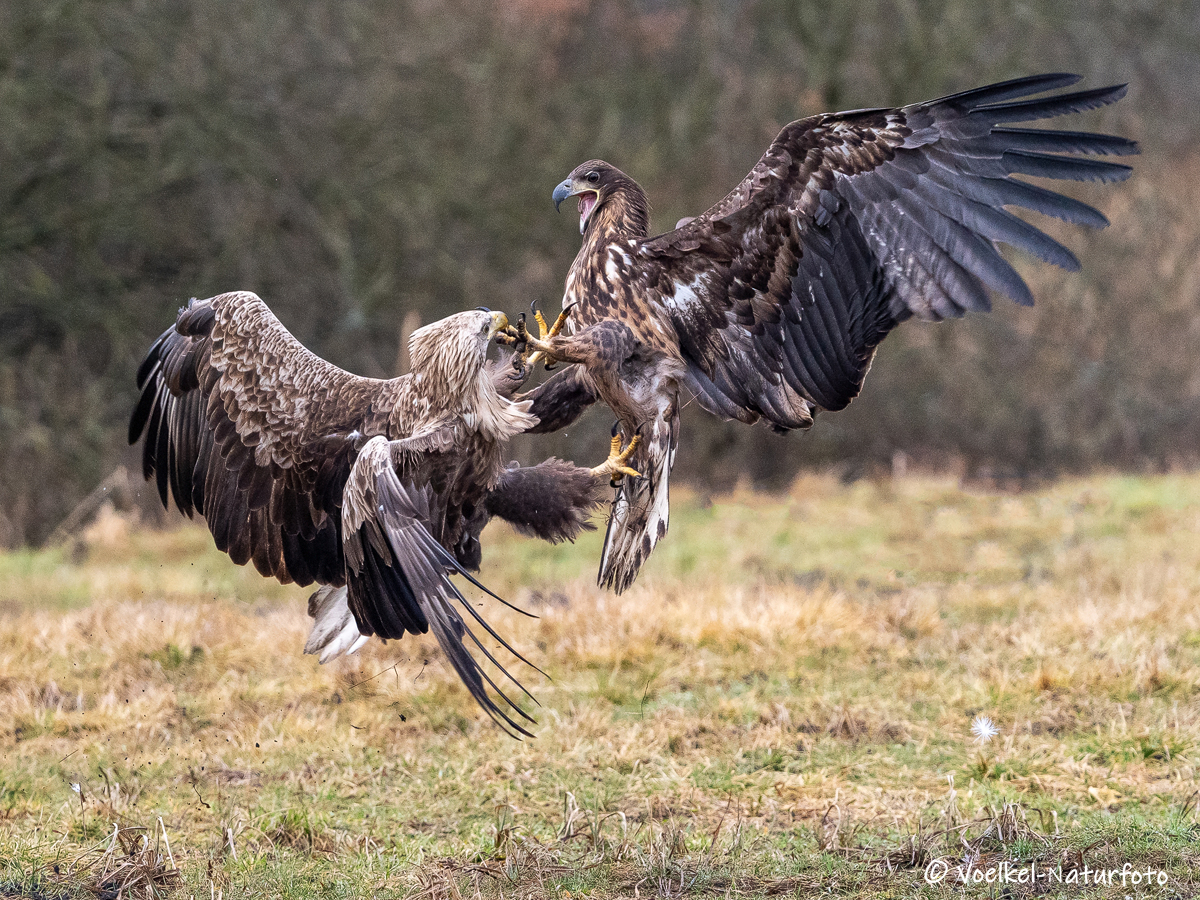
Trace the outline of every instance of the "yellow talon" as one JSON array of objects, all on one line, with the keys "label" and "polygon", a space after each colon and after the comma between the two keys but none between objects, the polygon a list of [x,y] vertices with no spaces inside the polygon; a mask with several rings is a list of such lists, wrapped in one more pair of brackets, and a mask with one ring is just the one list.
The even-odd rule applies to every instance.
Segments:
[{"label": "yellow talon", "polygon": [[590,470],[597,477],[609,476],[612,482],[618,482],[623,476],[641,477],[641,473],[626,464],[640,443],[640,436],[634,436],[628,445],[623,449],[620,435],[615,435],[611,438],[609,457],[601,464]]},{"label": "yellow talon", "polygon": [[[538,326],[539,333],[537,341],[544,344],[558,335],[567,320],[569,313],[569,307],[561,312],[552,326],[548,326],[541,310],[534,310],[534,318]],[[556,361],[547,348],[537,350],[527,358],[526,364],[531,367],[544,357],[548,360],[546,365],[549,369]]]}]

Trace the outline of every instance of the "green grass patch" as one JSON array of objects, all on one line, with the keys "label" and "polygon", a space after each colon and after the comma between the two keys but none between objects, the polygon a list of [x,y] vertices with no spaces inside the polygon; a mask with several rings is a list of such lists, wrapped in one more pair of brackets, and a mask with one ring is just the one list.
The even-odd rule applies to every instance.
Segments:
[{"label": "green grass patch", "polygon": [[[420,897],[1001,896],[1003,888],[973,881],[975,867],[1044,867],[1077,881],[1009,886],[1007,896],[1192,896],[1200,885],[1196,775],[1200,698],[1200,476],[1073,479],[1020,494],[967,492],[948,479],[840,482],[812,475],[777,497],[742,492],[708,502],[680,491],[670,531],[633,590],[617,598],[593,587],[600,535],[552,549],[493,525],[485,536],[485,582],[539,617],[531,620],[473,595],[495,626],[550,677],[515,667],[538,700],[536,738],[517,743],[486,723],[429,640],[405,638],[323,667],[303,654],[306,591],[267,582],[216,553],[200,527],[153,533],[108,518],[68,550],[0,555],[0,896],[43,897]],[[1167,884],[1078,884],[1082,871],[1129,867],[1165,873]],[[981,744],[970,729],[976,715],[991,718],[1000,733]],[[948,877],[930,884],[924,873],[945,863]]]}]

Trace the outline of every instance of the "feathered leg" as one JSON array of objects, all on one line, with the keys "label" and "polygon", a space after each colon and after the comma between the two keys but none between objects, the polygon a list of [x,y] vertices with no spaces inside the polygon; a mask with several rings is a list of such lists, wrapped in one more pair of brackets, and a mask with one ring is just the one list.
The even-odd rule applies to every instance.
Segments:
[{"label": "feathered leg", "polygon": [[669,477],[678,445],[679,417],[671,403],[643,429],[644,440],[639,442],[635,459],[645,476],[622,481],[617,489],[609,519],[598,577],[599,583],[621,593],[631,585],[656,544],[667,533],[669,517]]}]

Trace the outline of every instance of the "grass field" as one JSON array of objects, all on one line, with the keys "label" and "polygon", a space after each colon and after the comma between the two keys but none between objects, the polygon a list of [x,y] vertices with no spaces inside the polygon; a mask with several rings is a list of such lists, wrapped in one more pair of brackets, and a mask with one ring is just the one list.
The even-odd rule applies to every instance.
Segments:
[{"label": "grass field", "polygon": [[[428,639],[371,645],[356,657],[323,667],[302,654],[307,591],[268,583],[217,554],[201,528],[148,532],[103,516],[73,549],[0,555],[0,896],[405,897],[955,896],[1195,896],[1200,889],[1200,539],[1200,475],[1071,479],[1015,494],[963,490],[955,480],[920,477],[842,485],[833,477],[805,477],[783,496],[675,497],[671,531],[632,591],[618,598],[593,587],[598,534],[564,548],[532,543],[494,525],[485,536],[485,582],[539,617],[533,620],[479,599],[496,628],[549,675],[513,668],[537,697],[535,740],[510,740],[478,712]],[[982,715],[999,730],[988,743],[974,738],[971,724]],[[1032,885],[1015,880],[1031,866],[1050,875]]]}]

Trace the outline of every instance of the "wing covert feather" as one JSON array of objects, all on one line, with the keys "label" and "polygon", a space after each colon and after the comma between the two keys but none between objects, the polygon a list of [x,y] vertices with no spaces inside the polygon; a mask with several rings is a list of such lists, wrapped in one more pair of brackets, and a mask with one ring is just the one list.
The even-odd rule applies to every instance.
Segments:
[{"label": "wing covert feather", "polygon": [[395,383],[358,377],[316,357],[295,339],[255,294],[237,291],[190,303],[179,315],[175,326],[160,335],[137,372],[141,396],[130,421],[129,438],[132,444],[144,434],[143,474],[154,479],[164,507],[172,501],[188,517],[198,512],[205,518],[218,547],[240,565],[252,561],[259,572],[285,582],[339,584],[343,582],[339,515],[342,489],[355,455],[353,433],[385,429]]},{"label": "wing covert feather", "polygon": [[[361,633],[388,639],[432,631],[446,657],[475,700],[495,722],[513,734],[531,735],[512,715],[529,722],[534,721],[516,702],[506,695],[468,650],[467,640],[493,664],[505,678],[532,699],[524,687],[503,668],[463,619],[457,608],[465,609],[486,633],[524,663],[530,664],[498,635],[466,599],[448,576],[458,573],[499,600],[470,575],[433,535],[437,514],[432,489],[413,480],[405,462],[408,449],[377,436],[368,441],[355,462],[347,484],[342,519],[346,550],[348,603]],[[493,699],[493,692],[504,705]]]}]

